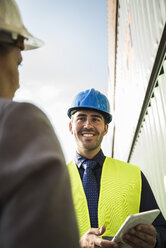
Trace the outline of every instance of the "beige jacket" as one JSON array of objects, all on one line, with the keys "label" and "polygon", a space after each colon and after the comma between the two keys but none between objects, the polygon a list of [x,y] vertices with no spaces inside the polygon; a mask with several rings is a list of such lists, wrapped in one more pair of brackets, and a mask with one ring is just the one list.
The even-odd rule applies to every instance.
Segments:
[{"label": "beige jacket", "polygon": [[0,248],[65,248],[73,248],[78,247],[78,233],[73,205],[72,202],[71,192],[68,174],[63,155],[59,142],[49,121],[43,112],[33,105],[28,103],[19,103],[4,99],[0,99]]}]

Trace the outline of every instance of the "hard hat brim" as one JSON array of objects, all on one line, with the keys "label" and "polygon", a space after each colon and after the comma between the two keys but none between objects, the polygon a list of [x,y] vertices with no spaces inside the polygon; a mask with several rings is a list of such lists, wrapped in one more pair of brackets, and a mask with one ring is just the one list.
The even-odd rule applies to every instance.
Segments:
[{"label": "hard hat brim", "polygon": [[71,119],[71,116],[78,111],[83,110],[90,109],[88,110],[93,110],[102,114],[107,124],[109,124],[112,120],[112,115],[108,113],[93,107],[82,106],[80,107],[73,107],[68,109],[67,114],[70,119]]}]

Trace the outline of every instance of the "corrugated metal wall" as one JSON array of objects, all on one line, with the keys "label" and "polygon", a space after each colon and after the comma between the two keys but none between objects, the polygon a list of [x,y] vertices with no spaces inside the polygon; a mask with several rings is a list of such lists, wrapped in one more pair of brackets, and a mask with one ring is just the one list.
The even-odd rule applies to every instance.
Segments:
[{"label": "corrugated metal wall", "polygon": [[[159,205],[166,218],[166,190],[164,187],[164,177],[166,178],[166,111],[166,90],[165,67],[163,48],[165,49],[163,42],[163,35],[166,19],[166,0],[119,0],[118,5],[116,47],[114,48],[116,51],[114,76],[111,75],[112,80],[109,81],[110,89],[114,88],[114,101],[110,94],[111,105],[113,101],[115,106],[112,105],[114,120],[113,118],[114,133],[112,151],[114,157],[126,161],[133,163],[141,167],[148,179],[153,189]],[[108,9],[108,20],[111,12]],[[109,62],[109,71],[111,71],[111,65]],[[107,31],[111,33],[109,25]],[[109,58],[112,55],[109,49]],[[110,48],[110,40],[108,40],[108,45]],[[108,8],[111,6],[108,3]]]},{"label": "corrugated metal wall", "polygon": [[166,3],[163,1],[153,1],[141,0],[129,1],[121,0],[119,2],[117,30],[117,46],[116,69],[116,81],[115,104],[115,114],[116,130],[115,139],[114,156],[127,161],[129,151],[133,138],[144,99],[150,76],[163,30],[166,17]]},{"label": "corrugated metal wall", "polygon": [[166,180],[165,182],[166,174],[166,57],[165,57],[162,64],[159,75],[156,81],[155,86],[143,119],[142,124],[131,154],[130,162],[134,164],[138,164],[141,168],[146,176],[152,188],[156,198],[165,216],[166,216]]}]

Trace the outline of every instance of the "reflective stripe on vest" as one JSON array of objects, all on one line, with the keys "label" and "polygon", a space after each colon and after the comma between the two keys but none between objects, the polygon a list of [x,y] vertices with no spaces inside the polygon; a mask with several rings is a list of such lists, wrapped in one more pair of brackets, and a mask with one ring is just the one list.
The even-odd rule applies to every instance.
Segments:
[{"label": "reflective stripe on vest", "polygon": [[[98,208],[98,221],[100,228],[103,224],[106,228],[106,233],[105,231],[104,236],[114,236],[117,231],[126,218],[130,215],[139,212],[141,195],[141,172],[139,167],[117,160],[110,158],[106,157],[103,167],[101,176],[100,187],[99,201]],[[86,198],[79,173],[76,165],[74,162],[70,162],[67,166],[69,171],[71,183],[73,199],[77,218],[80,233],[80,237],[84,235],[91,227],[90,224],[90,220],[88,208]]]}]

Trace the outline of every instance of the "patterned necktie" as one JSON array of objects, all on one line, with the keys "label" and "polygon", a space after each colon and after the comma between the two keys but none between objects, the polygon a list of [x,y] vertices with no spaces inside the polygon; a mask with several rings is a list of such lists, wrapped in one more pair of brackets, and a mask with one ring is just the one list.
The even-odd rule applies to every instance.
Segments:
[{"label": "patterned necktie", "polygon": [[96,179],[94,175],[93,170],[97,163],[98,162],[96,162],[92,160],[87,160],[89,161],[85,161],[82,165],[85,170],[84,172],[82,181],[88,204],[89,211],[91,223],[91,227],[98,227],[98,192]]}]

